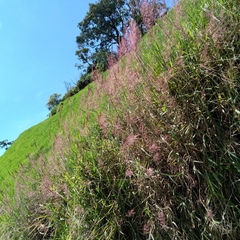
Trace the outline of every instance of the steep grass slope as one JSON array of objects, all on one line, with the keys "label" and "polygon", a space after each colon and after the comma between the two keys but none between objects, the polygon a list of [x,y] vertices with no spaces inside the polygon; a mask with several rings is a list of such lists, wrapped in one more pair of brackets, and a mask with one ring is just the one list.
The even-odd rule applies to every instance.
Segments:
[{"label": "steep grass slope", "polygon": [[83,109],[79,116],[79,121],[84,121],[86,109],[84,110],[85,106],[80,103],[85,101],[86,96],[88,89],[92,87],[90,86],[79,93],[61,103],[56,114],[53,116],[23,132],[16,140],[10,148],[0,158],[0,164],[1,168],[0,173],[0,180],[1,178],[0,186],[4,184],[10,180],[12,175],[16,173],[20,165],[24,165],[28,162],[30,157],[36,158],[40,155],[48,155],[51,150],[53,146],[55,136],[61,131],[62,123],[66,120],[67,116],[79,111],[79,104]]},{"label": "steep grass slope", "polygon": [[28,163],[19,169],[14,182],[15,192],[3,196],[0,211],[0,232],[3,239],[125,239],[194,239],[237,239],[240,234],[240,128],[240,103],[239,99],[240,83],[240,16],[238,9],[239,0],[183,0],[158,23],[139,44],[138,49],[127,55],[105,75],[95,72],[93,88],[87,92],[87,100],[83,100],[58,123],[59,132],[54,137],[51,149],[47,154],[38,154],[30,157]]}]

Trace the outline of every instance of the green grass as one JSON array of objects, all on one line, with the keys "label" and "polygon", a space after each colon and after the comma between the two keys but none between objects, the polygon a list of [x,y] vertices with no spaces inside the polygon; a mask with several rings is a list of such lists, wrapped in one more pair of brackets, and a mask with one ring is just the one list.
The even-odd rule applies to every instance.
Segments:
[{"label": "green grass", "polygon": [[[48,118],[44,121],[28,129],[22,133],[20,135],[9,149],[5,153],[4,155],[0,157],[0,162],[1,168],[0,172],[1,186],[6,182],[10,181],[11,176],[15,174],[18,171],[19,165],[26,164],[28,161],[30,156],[36,158],[40,155],[46,155],[46,156],[50,153],[53,146],[55,136],[61,131],[62,124],[66,119],[70,115],[78,114],[78,121],[81,122],[85,121],[86,110],[84,105],[79,104],[85,101],[88,89],[92,88],[89,86],[82,91],[74,96],[70,99],[65,100],[61,106],[60,105],[61,109],[54,115]],[[79,109],[81,105],[82,110]]]},{"label": "green grass", "polygon": [[[60,112],[45,121],[23,133],[0,160],[0,165],[5,167],[1,174],[4,181],[0,188],[3,192],[0,208],[0,233],[3,239],[137,239],[230,239],[236,239],[240,234],[240,180],[240,128],[240,103],[239,98],[240,80],[240,18],[237,0],[193,0],[182,1],[160,21],[154,27],[140,42],[137,52],[126,56],[108,72],[103,75],[96,73],[95,82],[82,92],[65,101]],[[10,175],[16,176],[9,192],[6,187],[11,180]]]}]

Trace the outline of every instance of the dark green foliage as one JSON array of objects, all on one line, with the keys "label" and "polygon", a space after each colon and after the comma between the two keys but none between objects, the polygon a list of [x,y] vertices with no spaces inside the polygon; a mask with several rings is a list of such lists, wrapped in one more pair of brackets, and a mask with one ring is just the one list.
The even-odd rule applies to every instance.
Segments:
[{"label": "dark green foliage", "polygon": [[63,101],[68,98],[76,94],[80,91],[84,89],[87,86],[93,81],[91,73],[85,72],[87,73],[83,73],[80,78],[77,82],[75,86],[70,88],[64,96],[63,95],[62,101]]},{"label": "dark green foliage", "polygon": [[97,69],[104,72],[108,67],[108,58],[111,53],[115,53],[113,49],[119,46],[123,37],[130,38],[127,33],[129,30],[130,24],[130,20],[133,20],[137,24],[142,36],[147,32],[161,15],[167,10],[164,2],[160,0],[143,1],[129,0],[100,0],[95,4],[89,4],[89,10],[83,21],[78,24],[80,30],[80,34],[76,39],[78,46],[76,53],[81,63],[77,66],[80,68]]},{"label": "dark green foliage", "polygon": [[8,140],[2,140],[4,141],[0,141],[0,148],[5,148],[6,151],[8,149],[11,144],[12,146],[13,141],[9,142]]},{"label": "dark green foliage", "polygon": [[167,10],[166,7],[166,2],[161,0],[147,0],[149,1],[143,0],[128,0],[127,3],[129,10],[129,14],[131,18],[135,21],[142,36],[147,33],[147,32],[151,26],[152,27],[156,21],[158,19],[164,14],[165,14]]},{"label": "dark green foliage", "polygon": [[61,101],[60,96],[61,98],[61,94],[53,93],[55,94],[52,94],[49,98],[47,105],[46,103],[48,110],[51,110],[58,105]]},{"label": "dark green foliage", "polygon": [[82,74],[76,85],[80,91],[81,90],[84,88],[93,81],[91,74],[87,73],[83,74]]},{"label": "dark green foliage", "polygon": [[[52,108],[49,115],[50,117],[61,111],[61,110],[63,106],[63,102],[61,102],[65,99],[62,99],[60,103],[56,106]],[[74,93],[75,94],[78,92]]]},{"label": "dark green foliage", "polygon": [[[126,13],[124,7],[125,1],[121,0],[120,1],[110,0],[100,0],[98,3],[89,5],[89,10],[83,21],[78,24],[80,31],[80,35],[76,39],[77,44],[79,49],[76,54],[81,62],[80,67],[87,65],[92,65],[97,68],[98,66],[102,70],[106,70],[106,65],[105,63],[112,46],[119,43],[123,30]],[[99,66],[100,63],[103,66]]]}]

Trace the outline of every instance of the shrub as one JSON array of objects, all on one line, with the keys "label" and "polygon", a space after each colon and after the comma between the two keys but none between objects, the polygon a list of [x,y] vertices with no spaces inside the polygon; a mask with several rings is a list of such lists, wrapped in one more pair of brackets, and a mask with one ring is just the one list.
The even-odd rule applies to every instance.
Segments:
[{"label": "shrub", "polygon": [[47,105],[46,103],[48,110],[51,110],[58,105],[61,101],[60,96],[61,98],[61,94],[53,93],[55,94],[52,94],[49,98]]}]

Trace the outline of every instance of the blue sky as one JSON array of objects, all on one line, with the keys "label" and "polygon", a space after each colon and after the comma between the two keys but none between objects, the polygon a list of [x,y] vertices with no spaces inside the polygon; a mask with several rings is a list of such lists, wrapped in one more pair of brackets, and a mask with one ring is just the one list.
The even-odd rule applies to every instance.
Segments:
[{"label": "blue sky", "polygon": [[[49,96],[54,93],[58,93],[63,95],[66,91],[65,82],[70,83],[74,83],[79,79],[80,71],[74,66],[78,61],[75,53],[77,46],[75,41],[79,31],[77,25],[84,17],[87,11],[90,3],[95,3],[95,0],[0,0],[0,140],[8,139],[10,141],[14,140],[25,130],[34,125],[46,119],[49,112],[46,107]],[[0,149],[0,155],[5,151]]]},{"label": "blue sky", "polygon": [[[65,82],[75,82],[79,79],[80,71],[74,66],[78,61],[75,52],[77,48],[75,40],[79,32],[77,25],[84,17],[88,9],[89,3],[93,3],[96,1],[83,0],[4,0],[0,0],[0,140],[8,139],[9,141],[16,139],[19,135],[23,131],[47,118],[48,111],[46,107],[46,104],[50,95],[56,92],[62,94],[66,93]],[[0,150],[1,155],[4,150]]]}]

